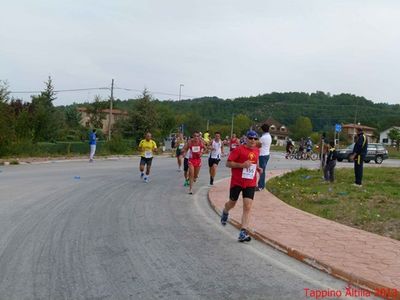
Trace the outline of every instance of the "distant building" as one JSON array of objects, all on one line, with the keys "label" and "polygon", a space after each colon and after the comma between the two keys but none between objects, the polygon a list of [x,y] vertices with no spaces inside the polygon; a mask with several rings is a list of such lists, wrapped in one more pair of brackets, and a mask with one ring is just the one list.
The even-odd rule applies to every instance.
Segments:
[{"label": "distant building", "polygon": [[289,131],[287,127],[274,119],[270,116],[267,120],[257,125],[259,126],[256,127],[260,128],[262,124],[268,124],[270,127],[269,131],[273,141],[275,141],[276,145],[283,146],[287,145],[286,144],[287,137],[289,136]]},{"label": "distant building", "polygon": [[349,143],[355,142],[354,141],[354,139],[357,134],[357,128],[362,128],[364,133],[366,136],[368,140],[368,142],[372,143],[376,141],[375,133],[376,129],[377,128],[374,128],[358,124],[346,124],[342,125],[342,131],[340,132],[340,136],[344,135]]},{"label": "distant building", "polygon": [[[122,118],[126,118],[128,116],[128,112],[126,111],[121,110],[117,109],[113,109],[112,111],[111,118],[111,129],[115,122]],[[81,125],[85,126],[86,127],[91,127],[90,121],[90,117],[85,107],[81,107],[77,109],[81,114],[81,122],[80,120]],[[105,118],[102,122],[103,125],[102,130],[104,133],[108,133],[110,124],[109,120],[110,116],[110,109],[103,109],[101,112],[105,114]]]},{"label": "distant building", "polygon": [[391,127],[385,130],[380,133],[379,142],[384,144],[387,145],[391,145],[395,143],[388,137],[389,132],[393,129],[396,129],[400,131],[400,127],[394,126]]}]

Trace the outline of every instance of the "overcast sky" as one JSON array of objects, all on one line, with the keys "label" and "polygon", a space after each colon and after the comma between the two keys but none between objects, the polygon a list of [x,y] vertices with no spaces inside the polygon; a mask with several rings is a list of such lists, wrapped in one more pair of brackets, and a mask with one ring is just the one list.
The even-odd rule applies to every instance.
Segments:
[{"label": "overcast sky", "polygon": [[[113,77],[117,87],[141,90],[146,87],[159,99],[178,99],[179,85],[183,83],[182,98],[209,96],[232,98],[274,92],[299,91],[312,92],[319,90],[335,94],[344,92],[363,96],[375,102],[400,103],[399,85],[400,71],[400,0],[360,0],[247,1],[189,0],[106,0],[71,0],[67,1],[47,0],[14,0],[1,2],[0,35],[0,79],[7,80],[12,91],[41,90],[48,75],[52,76],[56,89],[68,89],[109,86]],[[90,100],[97,94],[106,96],[109,91],[90,91],[75,93],[59,93],[55,105],[61,105]],[[116,90],[114,96],[123,99],[136,97],[139,92]],[[30,94],[13,94],[28,101]]]}]

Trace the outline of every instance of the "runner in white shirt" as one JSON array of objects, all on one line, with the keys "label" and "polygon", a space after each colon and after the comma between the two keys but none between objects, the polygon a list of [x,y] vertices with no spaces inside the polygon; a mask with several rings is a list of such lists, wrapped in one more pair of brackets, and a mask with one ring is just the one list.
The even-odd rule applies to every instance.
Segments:
[{"label": "runner in white shirt", "polygon": [[223,143],[221,139],[221,135],[220,132],[215,132],[215,136],[211,143],[209,147],[210,151],[208,162],[209,166],[210,181],[210,185],[213,185],[214,180],[216,173],[217,168],[223,154],[224,154],[223,149]]},{"label": "runner in white shirt", "polygon": [[260,150],[259,163],[260,168],[263,170],[259,178],[257,191],[261,191],[261,190],[265,189],[266,178],[266,174],[265,170],[270,157],[270,147],[272,143],[272,138],[269,132],[269,125],[265,124],[264,123],[261,127],[263,134],[260,139],[261,146]]}]

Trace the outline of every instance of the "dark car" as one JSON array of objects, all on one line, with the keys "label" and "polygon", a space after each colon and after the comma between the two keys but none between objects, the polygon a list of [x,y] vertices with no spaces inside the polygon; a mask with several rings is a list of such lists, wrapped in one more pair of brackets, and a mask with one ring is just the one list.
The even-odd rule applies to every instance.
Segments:
[{"label": "dark car", "polygon": [[[364,162],[368,163],[372,160],[374,160],[376,164],[380,164],[384,161],[382,160],[388,159],[388,152],[385,148],[383,144],[375,143],[370,143],[369,145],[368,143],[367,153],[366,158],[365,156]],[[338,158],[336,159],[340,162],[344,160],[348,160],[350,162],[353,160],[349,157],[352,153],[354,146],[354,144],[350,144],[347,148],[337,150]]]}]

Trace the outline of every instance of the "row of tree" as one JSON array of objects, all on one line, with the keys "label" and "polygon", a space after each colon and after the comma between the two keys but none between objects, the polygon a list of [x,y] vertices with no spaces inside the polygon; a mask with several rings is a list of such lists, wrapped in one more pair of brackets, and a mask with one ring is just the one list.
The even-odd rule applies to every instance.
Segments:
[{"label": "row of tree", "polygon": [[[271,116],[288,127],[294,140],[309,136],[315,140],[319,138],[321,132],[327,132],[329,136],[333,137],[333,127],[335,123],[351,123],[355,121],[381,130],[400,123],[400,105],[376,104],[364,98],[348,94],[332,95],[321,92],[311,93],[273,93],[251,97],[224,100],[215,97],[178,101],[160,101],[155,98],[146,90],[136,99],[124,100],[116,99],[113,107],[128,111],[128,116],[117,121],[113,128],[112,136],[116,139],[129,139],[137,142],[147,131],[151,131],[159,142],[165,137],[178,131],[182,124],[187,135],[195,130],[204,131],[209,128],[210,132],[220,131],[224,137],[230,135],[232,122],[234,131],[237,135],[244,134],[249,128],[261,123]],[[38,95],[31,96],[31,101],[27,102],[10,97],[10,93],[6,82],[0,80],[0,155],[15,143],[27,142],[31,143],[44,142],[86,140],[89,128],[101,129],[106,118],[104,109],[109,107],[109,99],[102,99],[97,95],[92,103],[77,104],[55,107],[53,102],[57,97],[51,77],[49,77],[42,92]],[[84,106],[89,117],[88,127],[81,125],[81,115],[77,109]],[[396,138],[396,131],[392,131],[392,136]],[[100,138],[104,137],[99,129]]]},{"label": "row of tree", "polygon": [[[0,154],[6,152],[7,147],[22,141],[30,141],[34,143],[41,141],[53,141],[60,137],[66,135],[67,126],[64,112],[54,106],[53,102],[56,98],[51,78],[49,78],[45,85],[45,89],[38,95],[31,96],[31,102],[23,102],[23,100],[11,98],[7,83],[0,80]],[[73,127],[77,124],[71,124]]]}]

